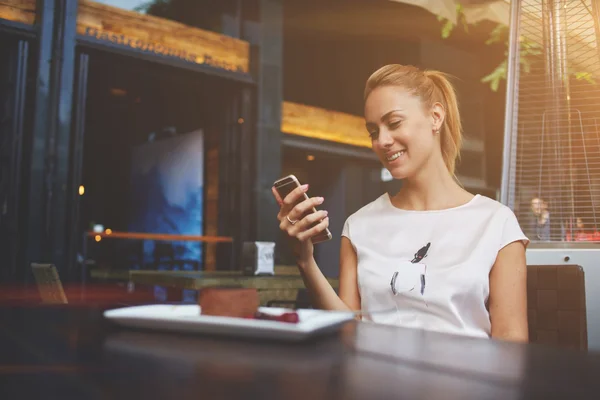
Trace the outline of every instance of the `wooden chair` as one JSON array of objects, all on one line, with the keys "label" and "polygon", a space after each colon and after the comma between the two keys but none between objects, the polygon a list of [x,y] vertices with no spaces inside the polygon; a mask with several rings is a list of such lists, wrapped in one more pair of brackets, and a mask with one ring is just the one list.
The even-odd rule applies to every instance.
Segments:
[{"label": "wooden chair", "polygon": [[32,263],[31,266],[36,282],[41,299],[43,304],[66,304],[68,303],[66,295],[56,267],[52,264],[42,264]]},{"label": "wooden chair", "polygon": [[527,277],[529,334],[530,342],[548,344],[569,348],[587,350],[587,327],[585,294],[584,271],[579,265],[529,265]]}]

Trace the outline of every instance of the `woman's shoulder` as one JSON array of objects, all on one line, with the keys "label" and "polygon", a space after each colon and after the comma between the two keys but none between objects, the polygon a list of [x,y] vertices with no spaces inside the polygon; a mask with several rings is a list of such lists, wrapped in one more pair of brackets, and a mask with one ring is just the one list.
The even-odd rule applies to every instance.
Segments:
[{"label": "woman's shoulder", "polygon": [[372,216],[380,213],[385,210],[387,202],[389,204],[389,194],[385,193],[376,199],[368,203],[352,214],[348,217],[347,221],[354,221],[361,220],[372,217]]},{"label": "woman's shoulder", "polygon": [[507,206],[498,201],[483,195],[476,195],[476,200],[475,209],[481,210],[489,213],[503,217],[514,215],[513,211]]},{"label": "woman's shoulder", "polygon": [[375,218],[379,217],[384,218],[424,218],[431,219],[432,216],[438,217],[457,218],[474,218],[480,221],[493,219],[504,220],[508,218],[515,218],[513,211],[508,207],[498,201],[483,195],[477,194],[473,195],[472,200],[467,203],[460,206],[449,209],[432,212],[402,212],[403,210],[395,209],[390,200],[388,193],[384,194],[362,207],[347,218],[347,223],[357,223],[371,221]]}]

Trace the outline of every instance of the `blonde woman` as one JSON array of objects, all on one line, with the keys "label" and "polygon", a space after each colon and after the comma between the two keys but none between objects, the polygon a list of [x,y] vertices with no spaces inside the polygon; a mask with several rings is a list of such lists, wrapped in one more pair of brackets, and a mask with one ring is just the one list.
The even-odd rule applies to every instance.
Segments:
[{"label": "blonde woman", "polygon": [[388,65],[375,72],[367,81],[364,95],[366,127],[372,141],[372,149],[394,178],[404,181],[401,190],[392,198],[386,193],[349,217],[344,224],[340,253],[340,280],[339,297],[327,281],[314,260],[311,238],[328,227],[327,211],[323,210],[301,218],[311,207],[321,205],[325,199],[317,197],[296,204],[308,187],[303,185],[283,199],[273,192],[281,207],[278,217],[281,229],[294,239],[298,266],[316,307],[332,310],[363,310],[362,319],[374,322],[479,337],[488,337],[516,341],[528,341],[525,249],[528,242],[511,210],[494,200],[467,192],[455,180],[455,164],[461,147],[462,131],[455,90],[444,74],[437,71],[424,71],[412,66]]}]

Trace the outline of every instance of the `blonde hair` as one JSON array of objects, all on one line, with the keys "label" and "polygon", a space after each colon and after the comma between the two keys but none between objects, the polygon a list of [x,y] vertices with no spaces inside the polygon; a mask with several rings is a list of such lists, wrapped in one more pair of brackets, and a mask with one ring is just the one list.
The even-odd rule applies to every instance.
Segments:
[{"label": "blonde hair", "polygon": [[462,142],[462,127],[455,90],[449,80],[447,75],[441,72],[432,70],[421,70],[413,66],[396,64],[392,64],[383,67],[372,74],[367,81],[364,96],[365,101],[371,92],[377,88],[385,86],[399,86],[420,98],[425,107],[431,108],[437,102],[442,105],[446,113],[440,132],[441,149],[444,162],[449,172],[454,176],[456,163],[460,156],[460,150]]}]

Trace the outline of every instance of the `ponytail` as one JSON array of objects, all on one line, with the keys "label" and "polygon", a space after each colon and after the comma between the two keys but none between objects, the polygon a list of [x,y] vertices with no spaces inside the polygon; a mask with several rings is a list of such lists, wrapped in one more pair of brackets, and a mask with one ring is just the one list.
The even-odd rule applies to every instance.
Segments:
[{"label": "ponytail", "polygon": [[408,66],[393,64],[381,68],[371,75],[366,84],[364,96],[365,100],[374,89],[383,86],[400,86],[420,97],[424,105],[430,109],[436,103],[440,103],[445,111],[445,117],[440,132],[440,143],[443,160],[450,174],[455,176],[456,161],[459,159],[462,142],[462,127],[456,93],[446,74],[438,71],[430,70],[423,71],[413,66]]},{"label": "ponytail", "polygon": [[454,175],[455,171],[456,162],[460,157],[460,150],[462,143],[462,127],[455,89],[444,73],[437,71],[425,71],[425,75],[432,81],[438,91],[441,101],[438,100],[444,107],[446,114],[440,133],[442,155],[446,166],[450,173]]}]

